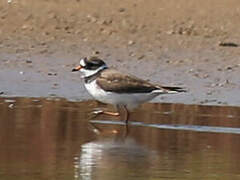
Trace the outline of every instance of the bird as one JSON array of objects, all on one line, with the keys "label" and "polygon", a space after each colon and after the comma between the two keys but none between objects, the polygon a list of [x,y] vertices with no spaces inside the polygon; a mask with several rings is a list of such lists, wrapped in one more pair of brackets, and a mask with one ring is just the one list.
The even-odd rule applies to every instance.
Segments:
[{"label": "bird", "polygon": [[93,56],[88,58],[87,57],[81,58],[78,66],[72,69],[72,72],[80,71],[84,80],[85,87],[91,96],[96,99],[96,100],[106,104],[111,104],[115,106],[118,112],[112,112],[99,110],[94,113],[99,114],[103,114],[115,116],[119,116],[121,111],[125,113],[123,120],[128,124],[129,115],[129,111],[135,108],[141,104],[151,100],[159,95],[166,94],[174,94],[184,92],[186,92],[185,88],[179,87],[163,86],[156,84],[151,83],[148,81],[139,78],[129,74],[125,74],[113,68],[108,67],[104,61],[98,57]]}]

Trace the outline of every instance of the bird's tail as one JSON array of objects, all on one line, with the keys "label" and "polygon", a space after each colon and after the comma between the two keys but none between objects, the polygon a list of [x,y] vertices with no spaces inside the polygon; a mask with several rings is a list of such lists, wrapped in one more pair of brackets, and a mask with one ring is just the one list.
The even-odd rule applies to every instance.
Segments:
[{"label": "bird's tail", "polygon": [[168,93],[174,93],[183,92],[187,92],[187,90],[185,88],[181,87],[177,87],[165,86],[160,87],[168,91]]}]

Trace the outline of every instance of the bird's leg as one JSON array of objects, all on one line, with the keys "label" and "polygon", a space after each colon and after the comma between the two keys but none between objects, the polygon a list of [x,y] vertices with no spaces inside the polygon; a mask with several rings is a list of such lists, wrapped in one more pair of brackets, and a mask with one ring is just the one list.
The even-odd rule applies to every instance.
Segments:
[{"label": "bird's leg", "polygon": [[125,120],[126,125],[128,123],[129,115],[129,113],[125,105],[117,105],[116,108],[117,108],[117,112],[111,112],[98,109],[94,111],[93,112],[94,115],[96,116],[100,114],[102,114],[114,116],[119,116],[121,117],[124,122]]},{"label": "bird's leg", "polygon": [[124,108],[123,108],[125,112],[125,115],[124,120],[126,124],[128,124],[129,114],[129,113],[125,105]]},{"label": "bird's leg", "polygon": [[107,115],[118,116],[120,115],[119,112],[113,112],[103,111],[102,113]]},{"label": "bird's leg", "polygon": [[125,121],[126,125],[128,123],[129,115],[129,113],[125,105],[117,105],[117,108],[121,115],[124,115],[120,117],[123,119],[121,120]]}]

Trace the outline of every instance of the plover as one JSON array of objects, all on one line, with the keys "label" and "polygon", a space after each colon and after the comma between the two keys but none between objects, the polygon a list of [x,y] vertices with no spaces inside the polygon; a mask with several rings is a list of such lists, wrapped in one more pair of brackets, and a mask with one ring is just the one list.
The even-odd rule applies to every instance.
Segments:
[{"label": "plover", "polygon": [[125,74],[120,72],[115,69],[108,67],[105,62],[97,57],[92,57],[88,58],[84,58],[80,60],[80,65],[73,69],[72,71],[80,71],[84,80],[84,83],[87,90],[95,99],[101,102],[114,105],[116,106],[118,112],[96,111],[96,113],[101,113],[116,116],[120,115],[120,110],[125,110],[125,115],[124,119],[127,124],[128,120],[129,114],[129,109],[132,109],[143,103],[151,100],[157,96],[163,94],[173,94],[181,92],[185,92],[185,89],[178,87],[163,86],[154,84],[131,75]]}]

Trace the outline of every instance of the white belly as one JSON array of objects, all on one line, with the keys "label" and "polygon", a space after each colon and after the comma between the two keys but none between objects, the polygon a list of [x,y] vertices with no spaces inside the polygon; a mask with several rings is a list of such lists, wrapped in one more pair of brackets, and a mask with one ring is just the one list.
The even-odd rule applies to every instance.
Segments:
[{"label": "white belly", "polygon": [[96,81],[92,81],[91,83],[87,84],[85,84],[85,86],[88,91],[93,97],[99,101],[104,102],[102,103],[107,103],[115,105],[124,105],[128,107],[129,108],[133,108],[139,105],[152,99],[158,95],[160,94],[158,93],[132,93],[130,94],[122,93],[106,92],[101,89],[100,88],[96,83]]}]

